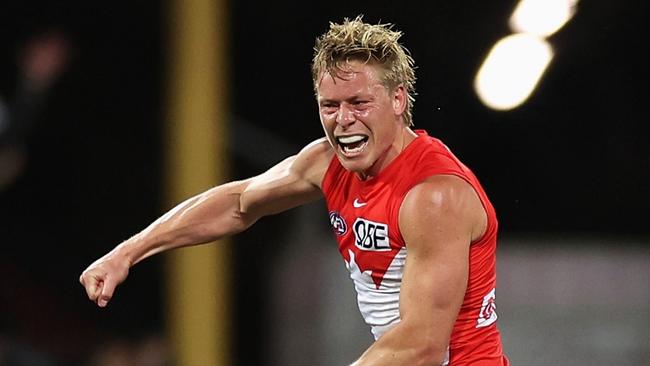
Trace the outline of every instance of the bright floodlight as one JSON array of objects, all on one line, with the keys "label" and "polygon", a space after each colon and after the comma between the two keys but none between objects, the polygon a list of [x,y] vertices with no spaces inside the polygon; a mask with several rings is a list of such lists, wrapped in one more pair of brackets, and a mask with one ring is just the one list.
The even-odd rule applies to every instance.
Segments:
[{"label": "bright floodlight", "polygon": [[553,56],[553,51],[550,45],[544,40],[532,35],[524,34],[515,34],[501,40],[493,47],[477,74],[474,84],[475,89],[482,102],[489,107],[498,110],[507,110],[515,108],[524,102],[530,95],[536,86],[551,60]]},{"label": "bright floodlight", "polygon": [[529,33],[535,34],[539,36],[547,37],[554,33],[564,25],[575,14],[575,7],[578,0],[521,0],[515,9],[510,19],[510,27],[514,32]]}]

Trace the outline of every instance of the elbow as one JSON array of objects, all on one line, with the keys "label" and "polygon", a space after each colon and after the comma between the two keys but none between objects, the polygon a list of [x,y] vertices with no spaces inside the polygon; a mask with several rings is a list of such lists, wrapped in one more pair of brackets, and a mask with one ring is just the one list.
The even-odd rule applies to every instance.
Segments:
[{"label": "elbow", "polygon": [[419,334],[419,337],[412,339],[412,345],[413,365],[422,366],[438,366],[443,365],[446,360],[448,360],[448,339],[445,337],[440,337],[439,335],[414,331],[412,334]]},{"label": "elbow", "polygon": [[216,219],[202,222],[194,227],[192,234],[196,236],[195,240],[203,242],[207,242],[220,239],[229,236],[237,234],[246,230],[255,222],[250,216],[235,209],[221,213]]},{"label": "elbow", "polygon": [[440,346],[434,343],[427,343],[415,349],[415,356],[416,354],[414,365],[423,366],[438,366],[442,365],[448,357],[447,351],[447,347]]},{"label": "elbow", "polygon": [[249,214],[237,210],[233,212],[232,211],[230,219],[232,220],[232,230],[231,234],[235,234],[244,231],[254,224],[258,219]]},{"label": "elbow", "polygon": [[426,324],[422,322],[415,323],[405,319],[399,325],[403,327],[406,342],[409,346],[411,355],[409,365],[424,366],[438,366],[443,365],[448,358],[449,335],[441,331],[440,327],[435,324]]}]

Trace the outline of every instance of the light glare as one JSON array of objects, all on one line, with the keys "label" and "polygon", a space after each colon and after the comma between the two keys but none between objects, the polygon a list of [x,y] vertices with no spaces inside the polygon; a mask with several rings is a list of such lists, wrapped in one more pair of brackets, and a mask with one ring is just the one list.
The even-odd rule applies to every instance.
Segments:
[{"label": "light glare", "polygon": [[508,110],[516,107],[523,103],[532,93],[553,57],[553,51],[550,45],[544,40],[530,34],[515,34],[502,39],[493,47],[477,74],[474,84],[475,89],[481,101],[489,107],[499,110]]},{"label": "light glare", "polygon": [[535,34],[539,36],[546,37],[550,36],[562,27],[567,22],[571,19],[575,12],[575,7],[578,0],[521,0],[514,11],[509,22],[511,29],[515,32]]}]

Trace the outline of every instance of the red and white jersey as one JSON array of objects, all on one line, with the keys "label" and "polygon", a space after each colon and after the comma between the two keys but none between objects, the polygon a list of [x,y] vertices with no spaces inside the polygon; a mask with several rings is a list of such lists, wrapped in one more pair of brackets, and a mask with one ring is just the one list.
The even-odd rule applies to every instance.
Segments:
[{"label": "red and white jersey", "polygon": [[440,140],[428,136],[425,131],[417,130],[418,137],[413,141],[376,177],[363,181],[355,174],[343,168],[337,158],[333,158],[324,177],[322,185],[332,226],[338,240],[339,250],[345,261],[356,289],[359,309],[376,339],[400,321],[399,304],[400,289],[408,248],[400,232],[398,217],[401,204],[410,189],[428,177],[439,174],[458,176],[470,184],[476,191],[487,213],[487,229],[483,237],[471,244],[470,250],[468,283],[465,297],[451,335],[447,359],[443,365],[507,365],[507,360],[503,355],[499,331],[496,326],[497,319],[495,298],[496,278],[496,241],[498,224],[494,209],[473,173],[453,155]]}]

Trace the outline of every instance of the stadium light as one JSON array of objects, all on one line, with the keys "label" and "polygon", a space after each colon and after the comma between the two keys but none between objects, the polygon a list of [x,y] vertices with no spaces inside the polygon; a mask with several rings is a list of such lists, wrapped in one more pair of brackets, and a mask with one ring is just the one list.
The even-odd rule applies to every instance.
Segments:
[{"label": "stadium light", "polygon": [[517,33],[529,33],[544,37],[548,37],[557,31],[573,17],[577,0],[522,0],[518,4],[509,20],[509,24],[512,30]]},{"label": "stadium light", "polygon": [[504,38],[493,47],[477,74],[474,84],[475,89],[482,102],[489,107],[498,110],[510,110],[520,105],[527,100],[537,85],[553,56],[553,51],[550,45],[543,39],[533,35],[525,34],[515,34]]},{"label": "stadium light", "polygon": [[481,101],[487,106],[493,109],[505,111],[518,107],[528,99],[538,84],[554,55],[552,47],[545,38],[555,33],[574,16],[578,0],[521,0],[510,17],[509,24],[514,33],[502,39],[495,44],[479,69],[474,81],[474,88]]}]

